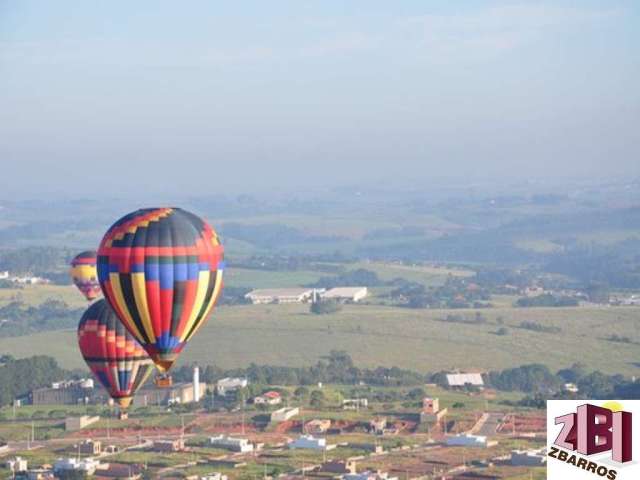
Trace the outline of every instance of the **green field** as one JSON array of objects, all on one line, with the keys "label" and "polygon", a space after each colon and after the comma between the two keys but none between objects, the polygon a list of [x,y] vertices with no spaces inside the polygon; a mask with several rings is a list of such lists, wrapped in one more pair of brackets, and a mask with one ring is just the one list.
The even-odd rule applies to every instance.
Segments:
[{"label": "green field", "polygon": [[[453,368],[474,368],[497,369],[535,362],[548,364],[554,371],[579,361],[607,373],[639,375],[638,354],[640,308],[626,307],[578,308],[533,308],[529,309],[499,308],[482,311],[489,323],[477,325],[446,323],[438,320],[453,311],[417,310],[371,305],[352,305],[333,315],[318,316],[308,313],[308,305],[251,305],[218,308],[212,319],[197,335],[182,355],[181,362],[214,363],[226,368],[246,366],[250,363],[288,365],[310,365],[334,349],[348,351],[360,366],[396,366],[427,372]],[[0,352],[22,357],[39,353],[52,355],[66,367],[82,367],[83,362],[75,346],[75,330],[38,333],[27,337],[0,339]],[[562,328],[560,333],[543,333],[520,329],[516,325],[525,320]],[[635,343],[613,343],[603,339],[614,333],[631,338]],[[495,335],[499,316],[510,331],[506,336]],[[475,310],[455,310],[458,314],[475,315]]]}]

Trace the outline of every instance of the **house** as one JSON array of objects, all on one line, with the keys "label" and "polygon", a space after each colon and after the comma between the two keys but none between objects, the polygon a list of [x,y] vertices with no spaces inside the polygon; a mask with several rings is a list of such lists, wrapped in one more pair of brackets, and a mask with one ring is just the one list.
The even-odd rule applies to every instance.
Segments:
[{"label": "house", "polygon": [[293,407],[289,408],[285,407],[278,410],[272,412],[270,418],[271,422],[275,422],[277,423],[286,421],[290,419],[299,414],[299,407]]},{"label": "house", "polygon": [[441,409],[439,407],[439,399],[435,398],[425,397],[423,400],[423,406],[422,410],[420,414],[420,423],[431,423],[436,424],[440,422],[443,417],[447,414],[447,408]]},{"label": "house", "polygon": [[387,421],[386,417],[376,417],[369,422],[369,430],[372,432],[376,434],[383,434],[385,429],[387,425]]},{"label": "house", "polygon": [[261,395],[254,398],[253,401],[254,404],[271,405],[276,405],[281,404],[282,400],[280,393],[275,391],[269,391]]},{"label": "house", "polygon": [[249,381],[245,378],[237,378],[228,377],[218,380],[216,387],[216,391],[218,395],[225,395],[230,392],[235,391],[247,387]]},{"label": "house", "polygon": [[83,379],[75,381],[52,382],[51,387],[46,387],[35,389],[30,394],[31,403],[34,405],[73,405],[82,403],[84,404],[88,403],[89,397],[93,391],[94,387],[94,383],[92,379]]},{"label": "house", "polygon": [[335,287],[321,294],[322,299],[339,301],[340,302],[357,302],[365,298],[368,294],[367,287]]},{"label": "house", "polygon": [[329,450],[334,449],[337,445],[328,445],[326,439],[327,438],[317,438],[311,435],[301,435],[299,438],[288,443],[288,449],[300,449],[323,450]]},{"label": "house", "polygon": [[312,299],[314,290],[307,288],[284,288],[280,289],[260,289],[254,290],[246,294],[244,297],[254,304],[288,303],[302,303],[310,301]]},{"label": "house", "polygon": [[329,473],[342,475],[347,474],[351,474],[356,473],[356,461],[347,459],[348,460],[337,460],[329,461],[324,463],[319,467],[318,472],[323,473]]},{"label": "house", "polygon": [[55,463],[53,469],[54,474],[58,476],[62,476],[67,474],[71,471],[82,472],[87,475],[93,475],[100,463],[94,459],[90,458],[79,459],[75,458],[64,458],[62,459],[58,459]]},{"label": "house", "polygon": [[314,435],[319,434],[323,434],[327,432],[331,426],[331,419],[314,419],[304,424],[304,432]]},{"label": "house", "polygon": [[447,374],[446,377],[447,385],[450,387],[464,387],[469,385],[479,387],[484,387],[484,382],[480,373],[454,373],[452,374]]},{"label": "house", "polygon": [[0,271],[0,280],[8,280],[9,278],[9,272],[7,271]]},{"label": "house", "polygon": [[229,437],[222,435],[210,437],[210,443],[212,447],[222,448],[237,452],[244,453],[252,452],[254,449],[254,445],[250,443],[248,439],[244,438],[237,438]]},{"label": "house", "polygon": [[543,448],[539,450],[513,450],[511,453],[511,464],[514,466],[542,466],[546,465],[546,454]]},{"label": "house", "polygon": [[26,472],[26,474],[16,475],[16,479],[27,480],[55,480],[55,476],[50,468],[38,468],[34,469],[31,469]]},{"label": "house", "polygon": [[90,439],[86,439],[77,446],[79,452],[86,455],[100,455],[102,450],[101,441],[98,440],[94,441]]},{"label": "house", "polygon": [[7,461],[6,466],[9,471],[13,473],[24,472],[28,470],[28,464],[27,460],[20,457],[15,457],[15,458]]},{"label": "house", "polygon": [[185,447],[184,440],[183,438],[180,438],[172,440],[155,440],[152,447],[153,451],[158,452],[174,452],[183,451]]},{"label": "house", "polygon": [[133,464],[126,464],[111,463],[107,464],[104,464],[97,468],[93,480],[105,480],[109,479],[128,480],[137,480],[142,478],[143,470],[141,466]]}]

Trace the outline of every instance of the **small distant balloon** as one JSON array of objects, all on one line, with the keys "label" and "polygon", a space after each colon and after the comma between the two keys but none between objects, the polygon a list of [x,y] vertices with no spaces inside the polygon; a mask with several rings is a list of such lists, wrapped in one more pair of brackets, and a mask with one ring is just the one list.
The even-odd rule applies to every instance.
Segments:
[{"label": "small distant balloon", "polygon": [[221,291],[223,267],[223,248],[215,231],[204,220],[189,212],[178,208],[146,208],[131,213],[118,220],[104,235],[98,251],[98,278],[106,299],[129,331],[147,351],[161,372],[168,371],[184,347],[208,318]]},{"label": "small distant balloon", "polygon": [[121,409],[126,410],[129,406],[135,393],[145,382],[154,369],[154,364],[146,352],[130,334],[104,299],[100,299],[89,307],[83,315],[79,323],[77,332],[79,348],[84,359],[95,377],[104,387]]},{"label": "small distant balloon", "polygon": [[97,253],[94,251],[84,251],[73,258],[71,265],[70,274],[75,285],[85,297],[89,301],[95,300],[101,295],[101,291],[98,279],[97,270]]}]

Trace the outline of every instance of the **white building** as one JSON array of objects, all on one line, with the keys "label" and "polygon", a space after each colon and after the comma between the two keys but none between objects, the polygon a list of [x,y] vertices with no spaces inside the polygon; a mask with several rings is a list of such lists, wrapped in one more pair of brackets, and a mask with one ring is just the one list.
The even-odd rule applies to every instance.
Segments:
[{"label": "white building", "polygon": [[446,377],[448,386],[453,387],[463,387],[467,385],[477,386],[479,387],[484,386],[484,382],[480,373],[457,373],[453,374],[447,374]]},{"label": "white building", "polygon": [[288,420],[299,414],[299,407],[293,407],[289,408],[285,407],[272,412],[270,418],[271,422],[283,422]]},{"label": "white building", "polygon": [[20,472],[24,472],[28,470],[28,464],[27,460],[20,457],[15,457],[15,458],[6,462],[7,469],[14,473]]},{"label": "white building", "polygon": [[337,287],[329,290],[321,294],[321,299],[327,299],[339,301],[344,301],[357,302],[363,299],[368,295],[368,291],[366,287]]},{"label": "white building", "polygon": [[254,304],[288,303],[301,303],[310,301],[313,295],[313,289],[303,288],[283,288],[281,289],[260,289],[254,290],[246,294],[245,298],[249,300]]},{"label": "white building", "polygon": [[7,271],[0,271],[0,280],[5,280],[9,279],[9,272]]},{"label": "white building", "polygon": [[210,443],[212,447],[221,448],[231,450],[236,452],[245,453],[252,452],[254,449],[254,445],[250,443],[248,439],[244,438],[237,438],[220,435],[218,436],[210,437]]},{"label": "white building", "polygon": [[227,377],[222,379],[218,380],[216,387],[216,392],[220,395],[225,395],[229,392],[235,391],[248,386],[248,380],[245,378],[237,378]]},{"label": "white building", "polygon": [[376,472],[364,471],[366,472],[347,474],[343,476],[343,480],[398,480],[398,477],[390,477],[387,472]]},{"label": "white building", "polygon": [[348,410],[358,410],[361,408],[368,408],[368,398],[357,398],[355,399],[344,399],[342,403],[343,405],[343,409]]},{"label": "white building", "polygon": [[58,459],[54,465],[54,473],[61,473],[67,471],[79,471],[84,472],[89,475],[93,475],[100,464],[95,459],[91,458],[78,459],[74,458],[65,458],[63,459]]},{"label": "white building", "polygon": [[200,477],[200,480],[226,480],[229,478],[226,476],[219,472],[214,472]]},{"label": "white building", "polygon": [[488,446],[487,436],[472,435],[464,434],[459,435],[451,436],[446,439],[447,446],[455,446],[478,447],[484,447]]},{"label": "white building", "polygon": [[326,439],[327,438],[317,438],[311,435],[302,435],[297,439],[288,443],[288,449],[301,449],[324,450],[329,450],[334,449],[337,445],[328,445]]}]

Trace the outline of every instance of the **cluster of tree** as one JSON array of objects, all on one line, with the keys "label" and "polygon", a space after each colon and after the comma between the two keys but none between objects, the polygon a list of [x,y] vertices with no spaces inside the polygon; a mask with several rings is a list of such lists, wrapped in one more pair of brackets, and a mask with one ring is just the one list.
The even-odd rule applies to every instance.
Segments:
[{"label": "cluster of tree", "polygon": [[4,306],[0,307],[0,337],[18,336],[40,331],[44,331],[68,328],[74,328],[83,312],[82,309],[72,309],[63,301],[52,299],[48,299],[36,307],[25,304],[22,300],[15,300]]},{"label": "cluster of tree", "polygon": [[578,299],[568,296],[558,296],[551,294],[543,294],[536,296],[519,298],[516,302],[516,306],[521,307],[573,307],[579,305]]},{"label": "cluster of tree", "polygon": [[525,402],[536,404],[543,399],[564,398],[576,397],[576,394],[566,391],[563,387],[567,382],[577,385],[579,398],[603,399],[612,398],[630,399],[637,398],[640,393],[640,383],[627,379],[621,375],[608,375],[598,371],[589,372],[583,364],[577,363],[568,368],[562,369],[555,373],[551,372],[548,367],[538,364],[524,365],[520,367],[504,370],[500,372],[490,372],[487,376],[487,384],[492,387],[507,391],[520,391],[534,394],[534,397],[528,397]]},{"label": "cluster of tree", "polygon": [[70,260],[76,252],[68,248],[46,247],[27,247],[24,248],[8,250],[0,252],[0,270],[7,270],[15,274],[22,274],[29,273],[44,276],[49,273],[54,272],[66,273],[66,281],[70,283],[68,272],[68,266]]},{"label": "cluster of tree", "polygon": [[423,284],[398,280],[394,280],[396,287],[390,293],[391,298],[399,305],[411,308],[447,308],[451,309],[464,308],[482,308],[489,307],[491,296],[487,289],[465,278],[448,277],[444,285],[426,288]]},{"label": "cluster of tree", "polygon": [[558,333],[561,331],[560,327],[554,326],[549,326],[541,324],[536,322],[530,321],[523,321],[519,324],[519,328],[543,333]]},{"label": "cluster of tree", "polygon": [[13,399],[25,396],[32,390],[36,388],[40,388],[48,385],[52,382],[63,379],[68,373],[59,367],[57,363],[53,358],[46,356],[35,356],[16,360],[10,356],[4,355],[0,362],[0,405],[6,405],[11,403]]},{"label": "cluster of tree", "polygon": [[481,312],[476,312],[474,316],[469,317],[462,315],[449,314],[445,317],[439,319],[440,321],[449,323],[472,324],[484,324],[488,322],[488,320]]},{"label": "cluster of tree", "polygon": [[375,272],[361,268],[359,269],[349,271],[333,276],[323,277],[314,283],[307,285],[310,288],[331,288],[345,286],[362,286],[371,287],[382,286],[387,283],[381,280]]},{"label": "cluster of tree", "polygon": [[342,309],[342,305],[338,301],[334,300],[320,300],[322,301],[313,302],[310,306],[310,312],[319,315],[336,313]]},{"label": "cluster of tree", "polygon": [[[222,378],[229,376],[239,376],[248,378],[253,383],[265,385],[313,385],[320,382],[350,385],[355,385],[361,382],[369,385],[390,386],[409,386],[422,384],[425,380],[425,376],[419,373],[395,367],[380,367],[373,369],[366,369],[355,366],[350,356],[342,351],[332,351],[326,358],[309,367],[297,367],[262,365],[251,364],[248,368],[227,370],[223,370],[215,366],[209,366],[204,369],[201,378],[208,383],[213,383]],[[185,366],[171,371],[175,381],[190,381],[192,373],[192,366]]]},{"label": "cluster of tree", "polygon": [[221,295],[217,303],[219,305],[238,305],[247,304],[251,302],[244,296],[254,288],[248,287],[241,287],[225,286],[222,290]]}]

